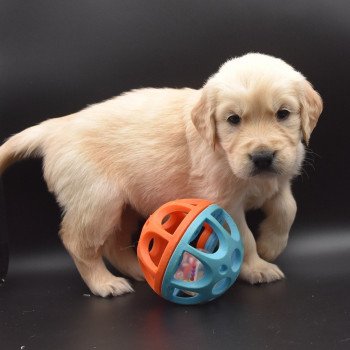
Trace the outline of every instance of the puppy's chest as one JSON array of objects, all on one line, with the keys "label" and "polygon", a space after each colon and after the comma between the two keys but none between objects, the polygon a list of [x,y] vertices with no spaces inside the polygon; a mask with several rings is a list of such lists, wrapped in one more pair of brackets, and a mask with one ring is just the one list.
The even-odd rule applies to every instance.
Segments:
[{"label": "puppy's chest", "polygon": [[279,187],[277,181],[267,181],[260,183],[251,183],[247,184],[243,198],[244,207],[246,210],[251,209],[255,209],[259,208],[269,199],[278,192]]}]

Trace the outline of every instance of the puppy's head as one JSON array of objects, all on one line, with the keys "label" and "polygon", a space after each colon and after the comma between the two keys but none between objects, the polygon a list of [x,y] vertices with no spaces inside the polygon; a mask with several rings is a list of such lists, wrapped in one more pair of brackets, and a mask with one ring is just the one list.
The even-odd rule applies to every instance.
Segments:
[{"label": "puppy's head", "polygon": [[216,74],[211,77],[202,89],[201,97],[192,112],[192,120],[196,128],[203,138],[213,147],[217,147],[224,151],[234,174],[239,177],[245,179],[256,176],[292,176],[298,174],[304,157],[303,139],[307,143],[321,113],[322,109],[322,101],[319,95],[302,75],[280,59],[260,54],[249,54],[244,56],[227,61]]}]

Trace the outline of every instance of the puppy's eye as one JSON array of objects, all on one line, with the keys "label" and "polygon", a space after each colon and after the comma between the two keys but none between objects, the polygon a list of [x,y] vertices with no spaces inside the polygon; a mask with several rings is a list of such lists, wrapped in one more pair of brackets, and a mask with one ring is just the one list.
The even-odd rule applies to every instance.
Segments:
[{"label": "puppy's eye", "polygon": [[234,115],[230,115],[227,119],[228,122],[232,125],[237,125],[241,122],[241,118],[236,114],[232,114]]},{"label": "puppy's eye", "polygon": [[280,109],[276,114],[278,120],[284,120],[288,118],[290,114],[290,113],[291,112],[286,109]]}]

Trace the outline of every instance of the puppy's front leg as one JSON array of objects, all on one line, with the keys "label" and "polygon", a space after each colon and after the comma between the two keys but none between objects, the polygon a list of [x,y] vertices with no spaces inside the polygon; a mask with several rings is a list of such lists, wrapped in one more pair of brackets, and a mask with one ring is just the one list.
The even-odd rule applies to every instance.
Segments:
[{"label": "puppy's front leg", "polygon": [[272,264],[260,258],[257,252],[257,248],[255,240],[253,235],[248,226],[246,222],[245,215],[243,210],[239,211],[236,210],[232,211],[232,215],[237,225],[240,232],[244,247],[244,257],[242,266],[240,274],[240,278],[252,284],[261,283],[265,283],[274,281],[282,279],[284,276],[283,272],[274,264]]},{"label": "puppy's front leg", "polygon": [[260,256],[267,261],[272,261],[276,259],[284,249],[286,247],[291,226],[295,218],[297,207],[290,188],[290,184],[288,183],[271,199],[264,204],[262,208],[267,216],[265,220],[262,223],[259,230],[259,236],[257,240],[257,249]]}]

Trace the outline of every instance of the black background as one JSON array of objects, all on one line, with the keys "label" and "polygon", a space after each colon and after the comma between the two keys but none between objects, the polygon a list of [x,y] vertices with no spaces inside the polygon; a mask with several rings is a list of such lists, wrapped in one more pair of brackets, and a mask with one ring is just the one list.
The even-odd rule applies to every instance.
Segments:
[{"label": "black background", "polygon": [[[333,258],[339,258],[339,247],[349,247],[349,142],[350,117],[348,108],[350,67],[350,3],[346,1],[277,1],[268,0],[228,1],[163,1],[159,0],[137,1],[88,0],[68,1],[23,1],[0,1],[0,140],[27,127],[46,119],[72,113],[90,104],[104,100],[130,89],[142,87],[187,87],[199,88],[212,73],[228,58],[254,51],[274,55],[285,60],[303,73],[321,94],[325,109],[311,138],[310,147],[314,153],[309,154],[311,165],[305,165],[305,173],[296,180],[293,186],[299,209],[291,235],[296,238],[281,264],[290,267],[292,273],[297,265],[308,276],[298,282],[307,289],[307,281],[315,274],[300,262],[299,247],[319,258],[317,247],[324,251],[335,249]],[[40,160],[27,160],[13,166],[3,175],[11,252],[13,256],[18,256],[64,251],[57,236],[60,217],[60,211],[42,179]],[[311,332],[326,337],[319,344],[331,339],[334,347],[346,345],[348,335],[344,330],[338,342],[316,326]],[[337,263],[318,258],[312,262],[322,270]],[[341,277],[344,286],[350,282],[347,269]],[[24,295],[27,289],[17,280],[14,290],[20,289]],[[345,289],[336,289],[338,294],[328,298],[340,299]],[[349,329],[348,318],[337,325],[339,331],[347,325]],[[301,311],[295,316],[294,325],[306,315]],[[42,265],[55,270],[51,258]],[[252,287],[238,285],[249,295]],[[300,292],[300,299],[308,305],[304,295]],[[248,344],[252,340],[248,337],[240,345]],[[339,312],[342,316],[346,309],[343,304]],[[275,297],[283,287],[275,287]],[[344,252],[346,264],[350,253]],[[15,259],[13,269],[21,264]],[[311,313],[321,323],[322,317]],[[27,259],[23,263],[36,267]],[[325,243],[317,237],[327,237]],[[246,327],[256,327],[247,321]],[[85,289],[81,283],[76,289]],[[318,306],[325,306],[323,299]],[[33,299],[39,292],[33,291]],[[310,316],[309,322],[317,322]],[[281,309],[287,306],[281,302]],[[281,342],[284,348],[289,344]]]}]

